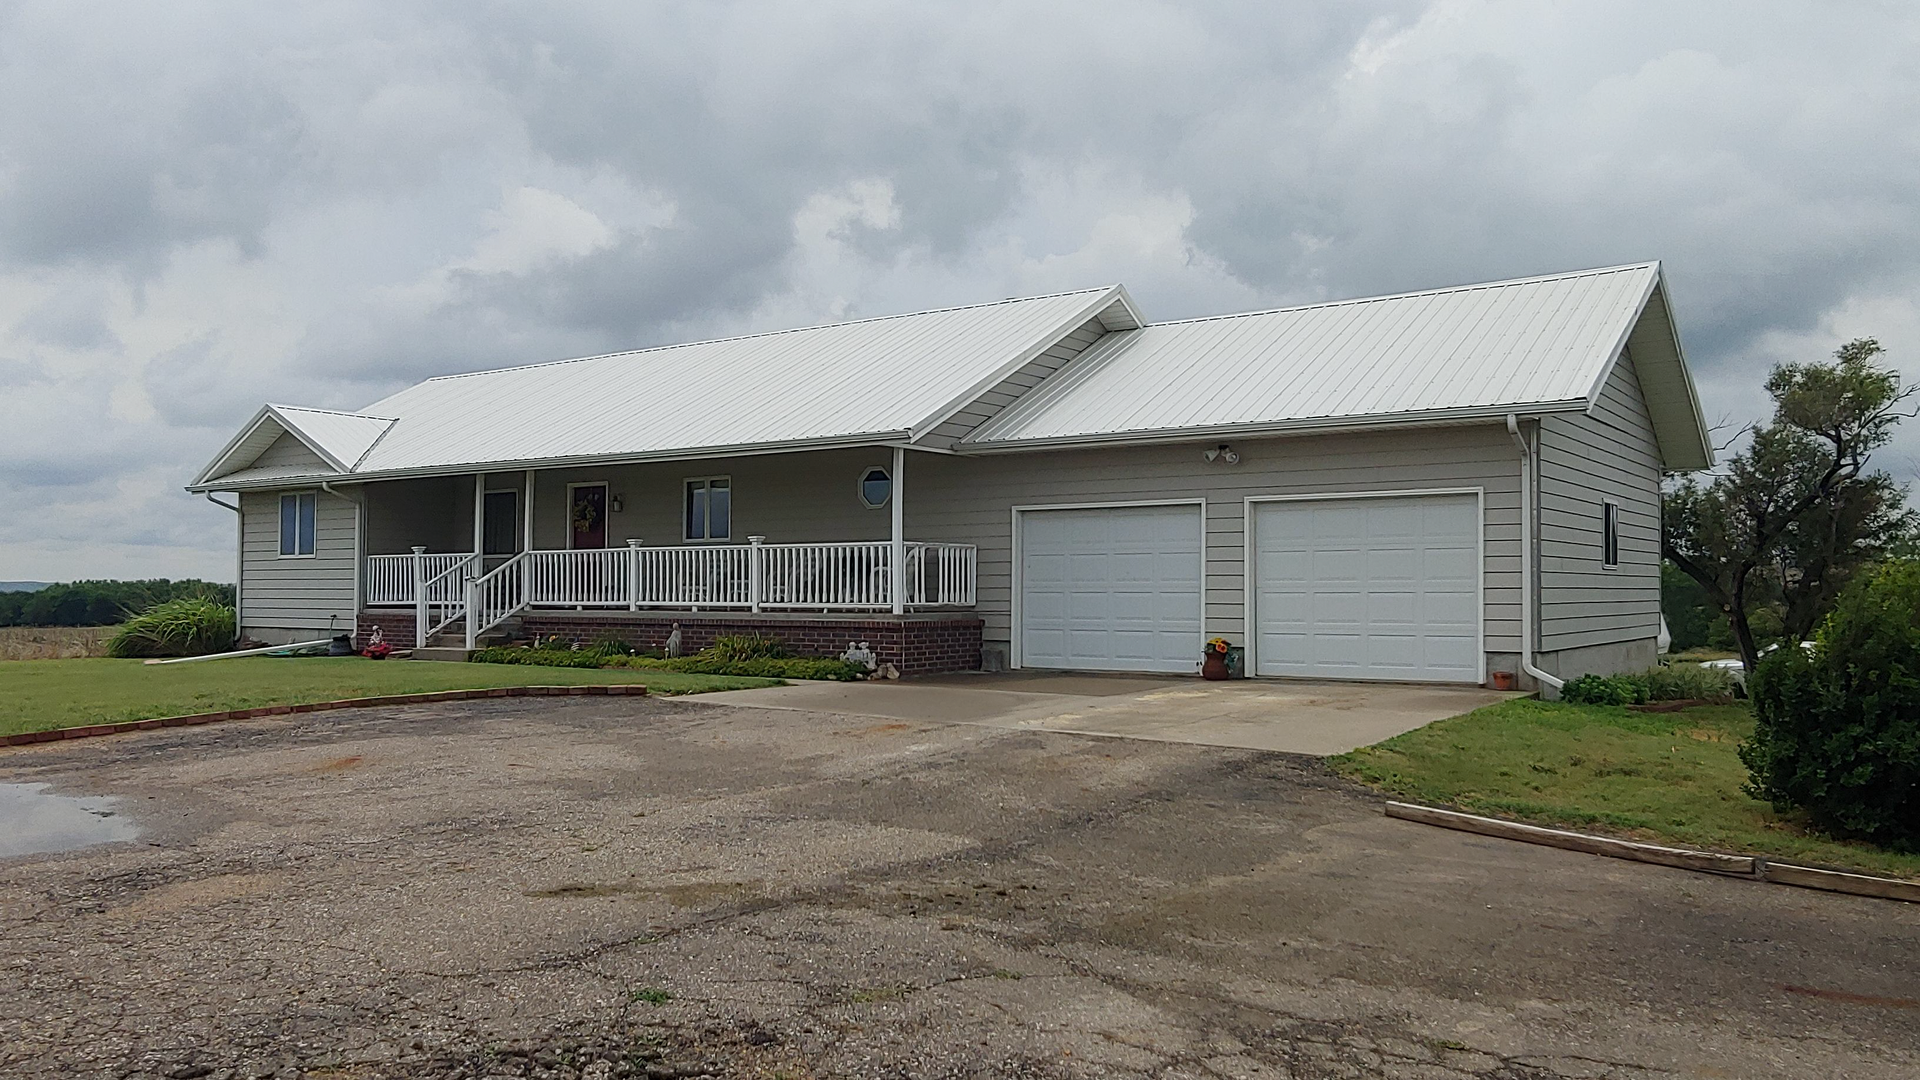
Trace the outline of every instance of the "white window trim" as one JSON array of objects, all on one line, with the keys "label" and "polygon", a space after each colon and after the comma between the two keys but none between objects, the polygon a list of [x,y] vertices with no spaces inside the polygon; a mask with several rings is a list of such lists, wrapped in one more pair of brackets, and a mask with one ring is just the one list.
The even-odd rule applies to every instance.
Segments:
[{"label": "white window trim", "polygon": [[[856,481],[856,494],[864,508],[877,510],[887,507],[892,500],[894,483],[891,471],[884,466],[870,465],[862,469]],[[865,489],[867,477],[877,471],[887,478],[887,498],[877,503],[868,500]]]},{"label": "white window trim", "polygon": [[[276,503],[276,514],[275,523],[277,559],[316,559],[318,550],[318,491],[316,489],[281,493]],[[313,500],[314,512],[313,550],[305,553],[287,553],[281,550],[281,524],[284,502],[287,498],[309,497]],[[296,503],[295,541],[296,550],[298,545],[298,511]]]},{"label": "white window trim", "polygon": [[[732,526],[735,517],[734,496],[735,491],[730,473],[720,475],[683,477],[682,482],[680,506],[682,519],[681,540],[687,544],[732,544]],[[715,481],[725,481],[729,492],[729,534],[724,537],[709,536],[697,538],[689,537],[688,497],[689,485],[696,483],[710,484]],[[708,526],[710,531],[711,515],[709,502]]]},{"label": "white window trim", "polygon": [[[598,487],[605,489],[602,504],[609,519],[606,525],[606,532],[609,545],[612,539],[610,502],[611,498],[610,480],[570,483],[566,485],[565,521],[564,525],[567,542],[567,550],[575,550],[574,543],[575,530],[572,525],[572,508],[574,504],[574,493],[576,489]],[[607,550],[603,549],[578,549],[581,550]]]},{"label": "white window trim", "polygon": [[[1602,568],[1608,570],[1620,570],[1620,504],[1612,499],[1603,499],[1600,543]],[[1613,558],[1610,562],[1606,556],[1611,545]]]}]

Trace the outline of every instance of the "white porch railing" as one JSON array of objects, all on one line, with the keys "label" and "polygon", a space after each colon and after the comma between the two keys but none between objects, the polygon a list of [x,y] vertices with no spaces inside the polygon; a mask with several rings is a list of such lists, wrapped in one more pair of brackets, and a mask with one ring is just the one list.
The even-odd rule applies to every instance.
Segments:
[{"label": "white porch railing", "polygon": [[[466,615],[469,641],[527,607],[674,609],[884,611],[893,608],[892,546],[886,541],[769,545],[756,539],[749,544],[647,547],[631,542],[627,548],[523,552],[482,575],[471,553],[369,556],[368,605],[415,605],[422,639]],[[967,544],[906,543],[903,608],[973,607],[976,598],[977,548]]]}]

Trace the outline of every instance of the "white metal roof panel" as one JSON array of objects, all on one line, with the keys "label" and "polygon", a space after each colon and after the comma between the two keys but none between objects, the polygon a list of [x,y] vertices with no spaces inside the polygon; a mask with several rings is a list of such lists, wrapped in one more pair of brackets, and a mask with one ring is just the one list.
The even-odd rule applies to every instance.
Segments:
[{"label": "white metal roof panel", "polygon": [[1175,432],[1389,419],[1507,408],[1583,407],[1629,333],[1658,279],[1658,264],[1648,263],[1542,277],[1153,325],[1110,335],[1043,386],[961,441],[981,449]]},{"label": "white metal roof panel", "polygon": [[902,436],[1104,308],[1120,293],[1118,286],[433,379],[371,405],[365,411],[398,419],[353,471],[370,474],[519,462],[671,454],[816,443],[864,437]]},{"label": "white metal roof panel", "polygon": [[343,470],[350,470],[395,422],[393,417],[348,413],[293,406],[274,405],[271,409],[293,433],[323,456],[337,462]]}]

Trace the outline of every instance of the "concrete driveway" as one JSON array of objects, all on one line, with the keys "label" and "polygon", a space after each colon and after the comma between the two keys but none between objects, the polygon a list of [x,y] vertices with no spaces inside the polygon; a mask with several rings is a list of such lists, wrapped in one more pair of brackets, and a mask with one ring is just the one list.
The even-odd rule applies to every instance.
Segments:
[{"label": "concrete driveway", "polygon": [[44,783],[71,797],[112,798],[138,839],[0,861],[0,1076],[25,1080],[484,1080],[634,1080],[714,1074],[734,1080],[1303,1080],[1332,1077],[1444,1080],[1759,1078],[1910,1080],[1920,1073],[1920,905],[1806,892],[1450,832],[1384,818],[1378,801],[1305,758],[1240,749],[639,698],[562,698],[469,702],[268,718],[0,751],[0,782]]},{"label": "concrete driveway", "polygon": [[895,720],[976,724],[988,727],[1142,739],[1325,756],[1349,751],[1519,694],[1466,687],[1372,683],[1245,680],[1218,682],[1150,676],[1022,672],[997,675],[976,674],[876,683],[813,683],[704,695],[702,702],[868,716]]}]

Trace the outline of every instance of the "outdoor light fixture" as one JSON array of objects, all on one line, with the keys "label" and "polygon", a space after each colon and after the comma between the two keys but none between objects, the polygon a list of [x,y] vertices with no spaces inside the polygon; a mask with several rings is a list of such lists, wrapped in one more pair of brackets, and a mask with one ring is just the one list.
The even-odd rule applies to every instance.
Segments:
[{"label": "outdoor light fixture", "polygon": [[622,499],[620,495],[615,495],[610,498],[609,507],[611,513],[622,513]]},{"label": "outdoor light fixture", "polygon": [[1227,444],[1222,443],[1216,447],[1206,449],[1203,453],[1204,458],[1209,462],[1215,462],[1230,465],[1239,464],[1240,456]]}]

